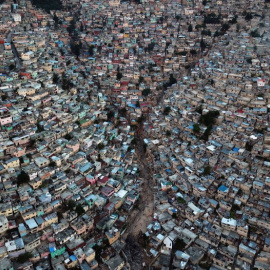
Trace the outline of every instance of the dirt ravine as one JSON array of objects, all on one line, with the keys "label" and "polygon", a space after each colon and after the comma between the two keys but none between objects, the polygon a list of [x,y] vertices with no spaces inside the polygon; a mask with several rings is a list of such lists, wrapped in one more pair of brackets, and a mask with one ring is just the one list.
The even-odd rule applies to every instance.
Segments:
[{"label": "dirt ravine", "polygon": [[[128,219],[128,226],[126,231],[123,237],[126,242],[125,250],[131,270],[139,270],[143,269],[143,262],[146,267],[150,265],[152,259],[148,257],[146,253],[142,247],[138,244],[140,241],[141,233],[145,233],[149,224],[150,224],[153,219],[154,211],[154,180],[153,176],[152,163],[145,152],[144,145],[144,140],[145,136],[144,133],[143,124],[139,123],[136,133],[137,144],[135,148],[139,164],[140,164],[140,177],[142,180],[142,190],[139,198],[137,207],[133,209]],[[135,247],[136,253],[134,250]]]},{"label": "dirt ravine", "polygon": [[129,225],[125,235],[127,236],[129,234],[133,235],[136,240],[140,232],[146,232],[147,227],[153,219],[154,209],[154,192],[153,187],[154,187],[152,170],[151,163],[146,158],[146,154],[144,150],[144,133],[143,124],[139,124],[136,132],[137,144],[135,148],[138,160],[140,164],[141,176],[143,182],[138,204],[138,209],[134,209],[131,214],[128,221]]}]

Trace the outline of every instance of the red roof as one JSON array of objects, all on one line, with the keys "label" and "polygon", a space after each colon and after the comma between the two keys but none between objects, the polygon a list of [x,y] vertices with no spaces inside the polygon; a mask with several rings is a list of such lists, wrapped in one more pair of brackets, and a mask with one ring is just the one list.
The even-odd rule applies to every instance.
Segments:
[{"label": "red roof", "polygon": [[122,81],[121,84],[121,86],[128,86],[129,82],[127,81]]},{"label": "red roof", "polygon": [[114,193],[114,189],[108,186],[104,186],[101,190],[101,193],[105,195],[106,196],[110,196]]},{"label": "red roof", "polygon": [[110,202],[105,206],[104,207],[105,210],[113,211],[113,210],[115,206],[115,204],[111,202]]},{"label": "red roof", "polygon": [[99,182],[104,183],[108,183],[106,182],[110,179],[109,178],[105,176],[103,177],[98,179]]}]

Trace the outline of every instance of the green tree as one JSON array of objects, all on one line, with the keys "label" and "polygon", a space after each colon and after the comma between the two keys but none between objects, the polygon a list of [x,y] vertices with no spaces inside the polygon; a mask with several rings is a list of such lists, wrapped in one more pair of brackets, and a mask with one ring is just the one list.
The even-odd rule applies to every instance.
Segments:
[{"label": "green tree", "polygon": [[214,37],[217,37],[221,35],[221,34],[217,29],[214,34]]},{"label": "green tree", "polygon": [[14,64],[10,64],[9,66],[9,70],[13,70],[15,67],[15,65]]},{"label": "green tree", "polygon": [[200,117],[199,122],[203,124],[208,127],[208,126],[216,124],[215,123],[215,119],[219,116],[219,112],[217,111],[210,111],[208,112]]},{"label": "green tree", "polygon": [[237,212],[235,211],[240,211],[241,209],[241,207],[239,205],[235,204],[233,204],[231,210]]},{"label": "green tree", "polygon": [[179,204],[184,204],[186,202],[182,197],[178,197],[177,200]]},{"label": "green tree", "polygon": [[107,115],[108,120],[111,120],[114,116],[115,115],[113,111],[109,111],[108,110]]},{"label": "green tree", "polygon": [[192,56],[196,55],[197,53],[197,51],[193,49],[190,51],[190,52]]},{"label": "green tree", "polygon": [[58,211],[56,212],[59,220],[61,220],[63,217],[63,215],[61,211]]},{"label": "green tree", "polygon": [[55,73],[54,72],[53,77],[52,79],[54,84],[58,83],[59,79],[59,75]]},{"label": "green tree", "polygon": [[103,143],[99,143],[97,146],[99,150],[105,149],[103,148],[105,147]]},{"label": "green tree", "polygon": [[48,0],[32,0],[32,4],[38,8],[44,9],[46,12],[50,13],[51,10],[61,10],[63,8],[61,0],[52,0],[54,1]]},{"label": "green tree", "polygon": [[63,71],[62,76],[62,89],[65,90],[69,90],[74,86],[70,79],[68,78],[67,77],[65,73]]},{"label": "green tree", "polygon": [[143,143],[143,149],[145,153],[147,149],[147,144],[145,143]]},{"label": "green tree", "polygon": [[138,118],[137,122],[140,123],[142,123],[145,119],[146,118],[142,115]]},{"label": "green tree", "polygon": [[67,205],[67,209],[69,210],[73,210],[76,206],[76,202],[73,200],[69,200]]},{"label": "green tree", "polygon": [[82,43],[81,42],[77,43],[71,42],[71,52],[77,57],[79,57],[82,46]]},{"label": "green tree", "polygon": [[248,64],[252,64],[252,58],[247,58],[246,61]]},{"label": "green tree", "polygon": [[201,35],[211,36],[211,31],[209,30],[204,29],[201,31]]},{"label": "green tree", "polygon": [[173,74],[170,74],[169,81],[170,86],[177,83],[177,81],[174,77]]},{"label": "green tree", "polygon": [[32,147],[35,145],[36,141],[36,140],[31,138],[29,142],[29,146]]},{"label": "green tree", "polygon": [[117,73],[117,80],[121,80],[121,79],[123,76],[121,72],[119,70]]},{"label": "green tree", "polygon": [[200,128],[199,124],[194,124],[193,127],[193,132],[195,133],[199,133],[200,132]]},{"label": "green tree", "polygon": [[164,116],[165,115],[168,115],[171,110],[172,109],[168,106],[166,106],[163,111]]},{"label": "green tree", "polygon": [[247,142],[245,146],[245,149],[250,152],[252,151],[253,147],[253,145],[249,142]]},{"label": "green tree", "polygon": [[231,21],[228,21],[232,24],[236,24],[237,23],[237,19],[238,17],[236,14]]},{"label": "green tree", "polygon": [[175,242],[174,245],[174,249],[177,250],[183,251],[186,245],[184,241],[183,240],[178,238]]},{"label": "green tree", "polygon": [[53,18],[53,19],[55,23],[56,28],[57,27],[59,23],[59,19],[57,15],[56,14],[55,12]]},{"label": "green tree", "polygon": [[207,126],[207,128],[204,133],[201,137],[201,139],[206,140],[204,141],[208,141],[209,136],[211,133],[212,129],[212,125],[208,125],[210,126]]},{"label": "green tree", "polygon": [[74,17],[70,22],[69,27],[68,25],[67,30],[70,35],[74,35],[76,28],[76,22]]},{"label": "green tree", "polygon": [[51,167],[55,167],[56,166],[56,162],[52,161],[51,161],[49,165]]},{"label": "green tree", "polygon": [[31,160],[32,158],[32,154],[30,153],[28,153],[27,152],[26,157]]},{"label": "green tree", "polygon": [[26,263],[24,262],[30,261],[28,260],[34,256],[29,252],[25,252],[27,253],[21,254],[17,257],[17,262],[21,264]]},{"label": "green tree", "polygon": [[253,17],[251,13],[247,13],[245,17],[245,20],[248,21],[252,20]]},{"label": "green tree", "polygon": [[204,22],[205,26],[207,24],[219,24],[219,22],[220,24],[221,14],[217,15],[214,13],[210,13],[212,14],[208,14],[204,16]]},{"label": "green tree", "polygon": [[150,43],[150,45],[149,43],[147,48],[150,53],[151,50],[152,52],[155,46],[155,43],[153,42]]},{"label": "green tree", "polygon": [[29,183],[30,179],[29,175],[24,171],[21,171],[19,175],[17,177],[17,184],[20,185],[24,183]]},{"label": "green tree", "polygon": [[133,138],[131,142],[132,145],[137,145],[137,138]]},{"label": "green tree", "polygon": [[256,30],[252,30],[250,33],[251,37],[257,38],[255,37],[260,37],[260,35],[258,31],[258,29],[254,29]]},{"label": "green tree", "polygon": [[20,165],[24,163],[24,161],[22,155],[19,159],[20,163]]},{"label": "green tree", "polygon": [[146,248],[150,241],[149,235],[148,237],[145,233],[142,235],[142,241],[143,241],[142,245],[145,249]]},{"label": "green tree", "polygon": [[124,106],[124,108],[120,108],[118,111],[121,116],[125,116],[127,112],[127,110]]},{"label": "green tree", "polygon": [[202,105],[201,105],[197,107],[195,111],[200,114],[202,114],[202,108],[203,110]]},{"label": "green tree", "polygon": [[72,135],[69,133],[67,134],[63,137],[67,140],[71,140],[72,139]]},{"label": "green tree", "polygon": [[145,88],[142,92],[143,97],[144,96],[148,96],[151,92],[151,91],[148,87],[146,90]]},{"label": "green tree", "polygon": [[230,25],[226,23],[225,22],[222,26],[221,30],[222,32],[226,32],[230,27]]},{"label": "green tree", "polygon": [[211,172],[211,167],[208,165],[204,168],[203,175],[209,175]]},{"label": "green tree", "polygon": [[177,55],[187,56],[185,55],[187,55],[187,51],[180,51],[182,52],[178,52]]},{"label": "green tree", "polygon": [[92,57],[94,54],[94,46],[92,45],[90,45],[88,49],[89,55]]},{"label": "green tree", "polygon": [[82,205],[80,204],[79,203],[76,207],[76,212],[78,215],[79,216],[85,213],[85,211]]}]

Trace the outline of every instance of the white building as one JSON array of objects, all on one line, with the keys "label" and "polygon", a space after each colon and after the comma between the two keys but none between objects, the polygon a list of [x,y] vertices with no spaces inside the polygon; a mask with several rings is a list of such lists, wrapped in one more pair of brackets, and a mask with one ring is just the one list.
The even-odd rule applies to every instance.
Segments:
[{"label": "white building", "polygon": [[15,22],[21,22],[21,15],[19,14],[14,14],[12,15]]},{"label": "white building", "polygon": [[9,226],[8,224],[8,220],[5,215],[0,215],[0,234],[1,234],[8,230]]}]

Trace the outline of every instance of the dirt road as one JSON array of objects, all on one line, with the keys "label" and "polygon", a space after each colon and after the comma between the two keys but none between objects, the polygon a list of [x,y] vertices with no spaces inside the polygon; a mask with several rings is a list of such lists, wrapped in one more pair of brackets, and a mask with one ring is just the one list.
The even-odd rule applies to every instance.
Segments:
[{"label": "dirt road", "polygon": [[[138,270],[143,269],[142,263],[144,262],[146,267],[150,265],[151,260],[144,251],[142,247],[138,244],[140,235],[140,232],[146,232],[147,227],[153,219],[154,209],[154,184],[152,168],[152,163],[146,158],[146,154],[144,144],[144,140],[145,136],[144,133],[143,124],[141,123],[138,127],[136,133],[137,144],[135,148],[141,171],[140,176],[143,182],[142,186],[142,190],[138,202],[138,206],[131,213],[128,219],[128,227],[126,232],[123,237],[126,241],[125,253],[129,254],[128,259],[131,269]],[[137,253],[133,251],[136,249]]]},{"label": "dirt road", "polygon": [[136,134],[137,141],[136,150],[137,157],[140,164],[141,176],[143,183],[138,204],[138,210],[133,210],[129,219],[129,226],[127,230],[126,235],[130,234],[137,238],[140,232],[140,231],[145,232],[147,227],[153,218],[154,208],[154,193],[153,189],[154,185],[153,180],[153,175],[152,171],[151,164],[146,158],[146,154],[144,148],[144,135],[143,124],[139,124]]}]

